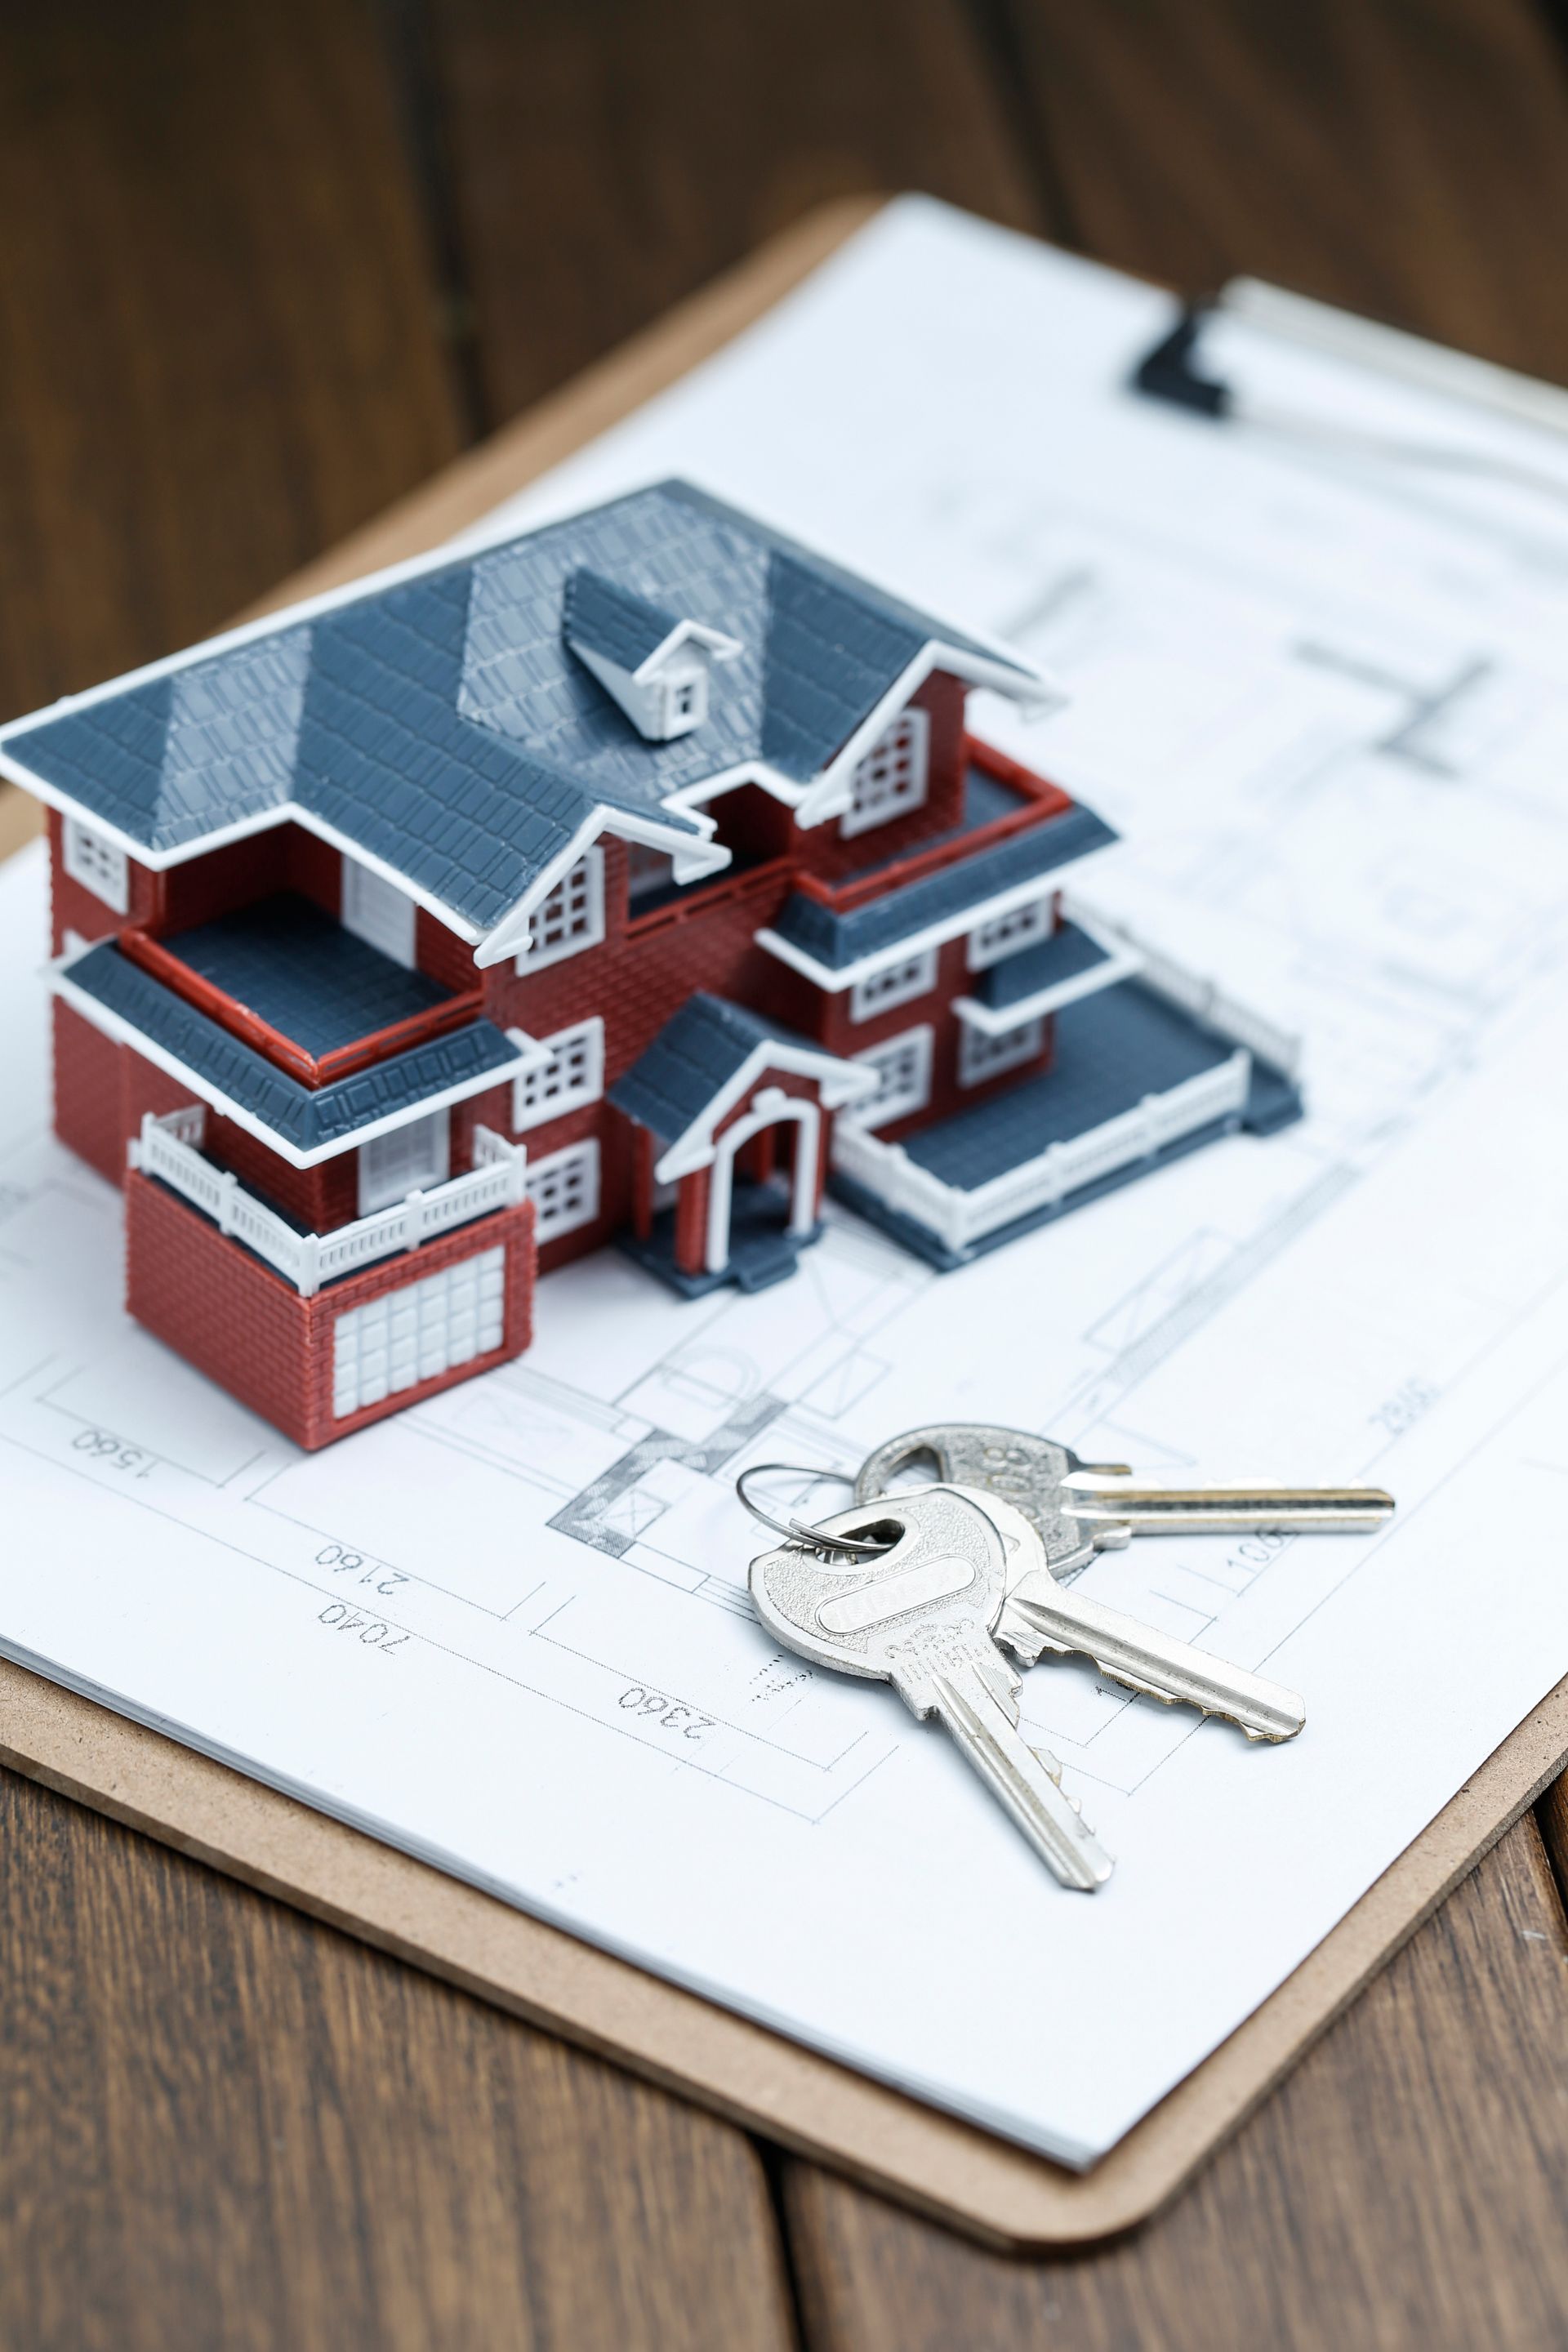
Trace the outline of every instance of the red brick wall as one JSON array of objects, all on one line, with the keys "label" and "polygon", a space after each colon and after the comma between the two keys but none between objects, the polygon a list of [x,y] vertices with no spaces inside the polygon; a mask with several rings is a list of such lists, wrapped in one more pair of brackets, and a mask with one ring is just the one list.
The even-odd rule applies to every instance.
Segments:
[{"label": "red brick wall", "polygon": [[234,1122],[209,1111],[204,1150],[220,1166],[231,1170],[248,1189],[311,1232],[323,1233],[352,1221],[358,1216],[357,1154],[352,1150],[306,1170],[295,1167]]},{"label": "red brick wall", "polygon": [[484,978],[474,963],[474,949],[423,908],[416,909],[416,961],[417,968],[457,994],[476,988]]},{"label": "red brick wall", "polygon": [[117,1186],[125,1173],[124,1133],[121,1101],[121,1050],[71,1008],[56,999],[53,1005],[54,1084],[54,1126],[61,1141]]},{"label": "red brick wall", "polygon": [[336,919],[340,911],[342,856],[338,851],[294,824],[278,824],[171,868],[161,876],[156,927],[167,932],[181,932],[279,891],[290,890],[310,898]]},{"label": "red brick wall", "polygon": [[[127,1179],[127,1306],[137,1319],[245,1404],[304,1447],[315,1448],[523,1351],[531,1335],[532,1211],[526,1203],[468,1225],[414,1252],[389,1258],[309,1299],[163,1186],[132,1172]],[[507,1290],[502,1345],[488,1354],[338,1422],[331,1414],[332,1325],[338,1314],[497,1244],[507,1246]]]},{"label": "red brick wall", "polygon": [[159,1118],[173,1110],[188,1107],[199,1101],[195,1094],[128,1045],[118,1048],[120,1063],[120,1115],[122,1139],[127,1140],[139,1133],[142,1117],[149,1113]]},{"label": "red brick wall", "polygon": [[[628,934],[625,845],[605,839],[605,940],[521,980],[510,961],[488,973],[485,1012],[496,1023],[543,1038],[596,1013],[605,1022],[606,1092],[691,994],[705,989],[769,1011],[783,966],[755,944],[754,934],[775,915],[790,885],[787,874],[774,881],[759,876],[760,890],[744,887],[732,903],[689,902],[641,921]],[[601,1213],[593,1223],[540,1247],[542,1272],[595,1248],[631,1219],[631,1127],[603,1100],[522,1134],[531,1160],[539,1160],[592,1135],[600,1139]],[[507,1101],[502,1131],[512,1134]]]}]

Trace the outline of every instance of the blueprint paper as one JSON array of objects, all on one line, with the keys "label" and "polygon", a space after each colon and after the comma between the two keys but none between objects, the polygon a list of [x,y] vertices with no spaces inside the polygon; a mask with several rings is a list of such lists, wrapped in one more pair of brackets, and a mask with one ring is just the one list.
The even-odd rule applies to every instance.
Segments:
[{"label": "blueprint paper", "polygon": [[[1100,806],[1131,839],[1097,870],[1092,898],[1307,1042],[1308,1122],[1197,1153],[951,1276],[938,1276],[839,1210],[789,1284],[681,1304],[612,1252],[547,1278],[528,1356],[311,1457],[300,1454],[119,1315],[119,1200],[47,1138],[41,860],[35,850],[0,872],[0,1458],[8,1538],[0,1565],[0,1651],[779,2030],[1067,2163],[1090,2164],[1277,1987],[1568,1668],[1568,1584],[1555,1528],[1568,1487],[1568,1193],[1562,1073],[1568,1065],[1568,530],[1510,496],[1458,509],[1363,467],[1313,460],[1129,399],[1117,386],[1169,316],[1158,294],[920,203],[895,209],[740,344],[508,509],[516,522],[679,470],[1050,667],[1073,700],[1040,721],[977,709],[979,729]],[[1026,1679],[1023,1708],[1120,1865],[1093,1899],[1057,1887],[936,1728],[916,1726],[892,1692],[813,1671],[764,1639],[744,1597],[757,1532],[732,1498],[735,1470],[759,1458],[854,1465],[875,1442],[940,1417],[1009,1421],[1174,1476],[1369,1478],[1396,1492],[1400,1514],[1378,1538],[1144,1539],[1088,1570],[1085,1589],[1303,1692],[1308,1729],[1278,1749],[1100,1685],[1087,1664],[1042,1665]],[[1068,1992],[1073,2032],[1027,2031],[1019,2003],[1057,2017]]]}]

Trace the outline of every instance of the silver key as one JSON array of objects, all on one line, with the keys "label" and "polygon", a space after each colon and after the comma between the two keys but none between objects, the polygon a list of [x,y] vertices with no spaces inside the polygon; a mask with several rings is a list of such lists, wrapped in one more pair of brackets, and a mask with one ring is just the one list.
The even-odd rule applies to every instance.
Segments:
[{"label": "silver key", "polygon": [[886,1532],[892,1539],[884,1555],[849,1559],[791,1541],[753,1559],[748,1581],[758,1615],[777,1641],[816,1664],[892,1685],[918,1718],[938,1715],[973,1768],[1063,1885],[1092,1893],[1108,1879],[1113,1864],[1060,1786],[1060,1767],[1027,1744],[1017,1727],[1018,1675],[991,1635],[1006,1598],[1010,1545],[1034,1561],[1035,1538],[1021,1519],[1006,1538],[983,1499],[939,1484],[889,1500],[873,1514],[856,1507],[825,1519],[814,1532],[827,1539]]},{"label": "silver key", "polygon": [[1025,1514],[1041,1538],[1052,1574],[1063,1579],[1084,1568],[1099,1549],[1124,1547],[1135,1532],[1162,1534],[1263,1531],[1368,1532],[1382,1525],[1394,1507],[1392,1496],[1373,1487],[1167,1487],[1134,1484],[1128,1465],[1083,1463],[1070,1448],[1043,1437],[994,1425],[953,1423],[920,1428],[889,1441],[868,1456],[856,1480],[857,1499],[864,1503],[900,1489],[917,1463],[932,1464],[942,1480],[999,1496]]},{"label": "silver key", "polygon": [[1028,1667],[1048,1653],[1087,1655],[1102,1674],[1133,1690],[1168,1704],[1185,1703],[1238,1724],[1250,1740],[1276,1742],[1294,1738],[1305,1725],[1304,1705],[1297,1694],[1278,1683],[1242,1669],[1058,1582],[1036,1529],[1022,1514],[986,1495],[985,1508],[1007,1513],[1008,1521],[1024,1530],[1026,1540],[1013,1556],[1006,1595],[993,1634]]}]

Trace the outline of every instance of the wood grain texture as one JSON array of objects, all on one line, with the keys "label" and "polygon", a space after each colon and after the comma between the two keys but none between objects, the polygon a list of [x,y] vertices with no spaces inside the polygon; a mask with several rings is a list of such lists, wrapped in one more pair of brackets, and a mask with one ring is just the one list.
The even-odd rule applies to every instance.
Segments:
[{"label": "wood grain texture", "polygon": [[[1560,279],[1568,150],[1559,64],[1524,0],[1323,0],[1310,11],[1240,0],[795,0],[751,12],[704,0],[430,0],[427,40],[453,182],[453,264],[468,272],[482,403],[497,417],[531,400],[825,193],[916,184],[1184,284],[1252,268],[1543,372],[1568,375]],[[34,1790],[0,1783],[0,2345],[34,2346],[782,2345],[789,2321],[754,2157],[739,2135]],[[196,635],[441,462],[465,430],[416,184],[400,163],[376,23],[350,0],[235,0],[220,8],[72,0],[9,19],[0,85],[0,710],[12,710]],[[813,2346],[1535,2346],[1564,2341],[1563,1917],[1528,1822],[1453,1900],[1184,2199],[1140,2239],[1085,2259],[1008,2265],[796,2166],[787,2193]],[[1568,1804],[1561,1789],[1541,1815],[1568,1862]]]},{"label": "wood grain texture", "polygon": [[51,8],[6,11],[0,89],[0,712],[10,714],[189,642],[445,460],[458,444],[418,215],[407,181],[377,27],[360,0],[164,0],[129,9],[111,0],[62,0]]},{"label": "wood grain texture", "polygon": [[1538,1802],[1535,1812],[1562,1898],[1568,1906],[1568,1774],[1564,1774]]},{"label": "wood grain texture", "polygon": [[994,88],[960,0],[782,0],[752,8],[726,0],[542,0],[524,11],[507,0],[430,0],[431,37],[456,183],[455,206],[491,423],[531,403],[816,204],[869,189],[922,188],[1015,225],[1042,226],[1033,181],[1014,150],[1008,108]]},{"label": "wood grain texture", "polygon": [[792,2340],[785,2285],[763,2171],[742,2136],[682,2105],[5,1772],[0,1779],[0,2341],[9,2352],[198,2352],[287,2346],[289,2352],[560,2347],[561,2352],[783,2352]]},{"label": "wood grain texture", "polygon": [[1562,257],[1568,232],[1568,78],[1546,19],[1526,0],[1315,0],[1310,7],[1246,0],[985,0],[986,12],[1005,26],[1077,242],[1096,257],[1196,291],[1248,270],[1558,380],[1568,379],[1568,306],[1562,301]]},{"label": "wood grain texture", "polygon": [[1568,2337],[1568,1930],[1533,1821],[1526,1816],[1179,2200],[1135,2238],[1090,2253],[1020,2265],[979,2251],[808,2168],[791,2168],[784,2187],[794,2256],[812,2352],[948,2352],[958,2345],[1016,2352],[1058,2345],[1072,2351],[1316,2352],[1342,2344],[1367,2352],[1541,2352]]}]

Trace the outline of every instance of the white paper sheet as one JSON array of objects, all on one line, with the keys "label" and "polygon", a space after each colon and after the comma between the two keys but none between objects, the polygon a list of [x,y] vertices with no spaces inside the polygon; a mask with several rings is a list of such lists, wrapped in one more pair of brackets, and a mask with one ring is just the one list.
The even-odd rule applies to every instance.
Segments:
[{"label": "white paper sheet", "polygon": [[[1094,801],[1131,836],[1094,896],[1309,1041],[1307,1124],[1195,1154],[954,1276],[937,1277],[842,1213],[788,1285],[682,1305],[612,1253],[547,1279],[528,1357],[311,1458],[300,1454],[120,1316],[118,1199],[47,1138],[37,853],[1,875],[0,1431],[7,1535],[0,1577],[0,1650],[589,1937],[1029,2146],[1089,2164],[1270,1993],[1568,1667],[1568,1583],[1554,1528],[1568,1487],[1568,1191],[1563,1173],[1568,915],[1568,533],[1424,501],[1367,469],[1303,460],[1122,394],[1123,372],[1168,315],[1158,295],[918,202],[898,207],[744,341],[515,506],[529,520],[663,472],[685,471],[955,617],[1021,641],[1071,688],[1071,706],[1031,728],[997,708],[982,727]],[[1380,1539],[1145,1540],[1089,1570],[1088,1588],[1304,1692],[1308,1730],[1282,1749],[1105,1689],[1076,1664],[1036,1670],[1024,1704],[1120,1864],[1093,1900],[1058,1890],[935,1730],[917,1727],[890,1692],[810,1672],[762,1638],[743,1595],[753,1530],[731,1497],[735,1468],[758,1457],[846,1463],[898,1429],[943,1416],[1005,1420],[1176,1475],[1376,1478],[1402,1507]]]}]

